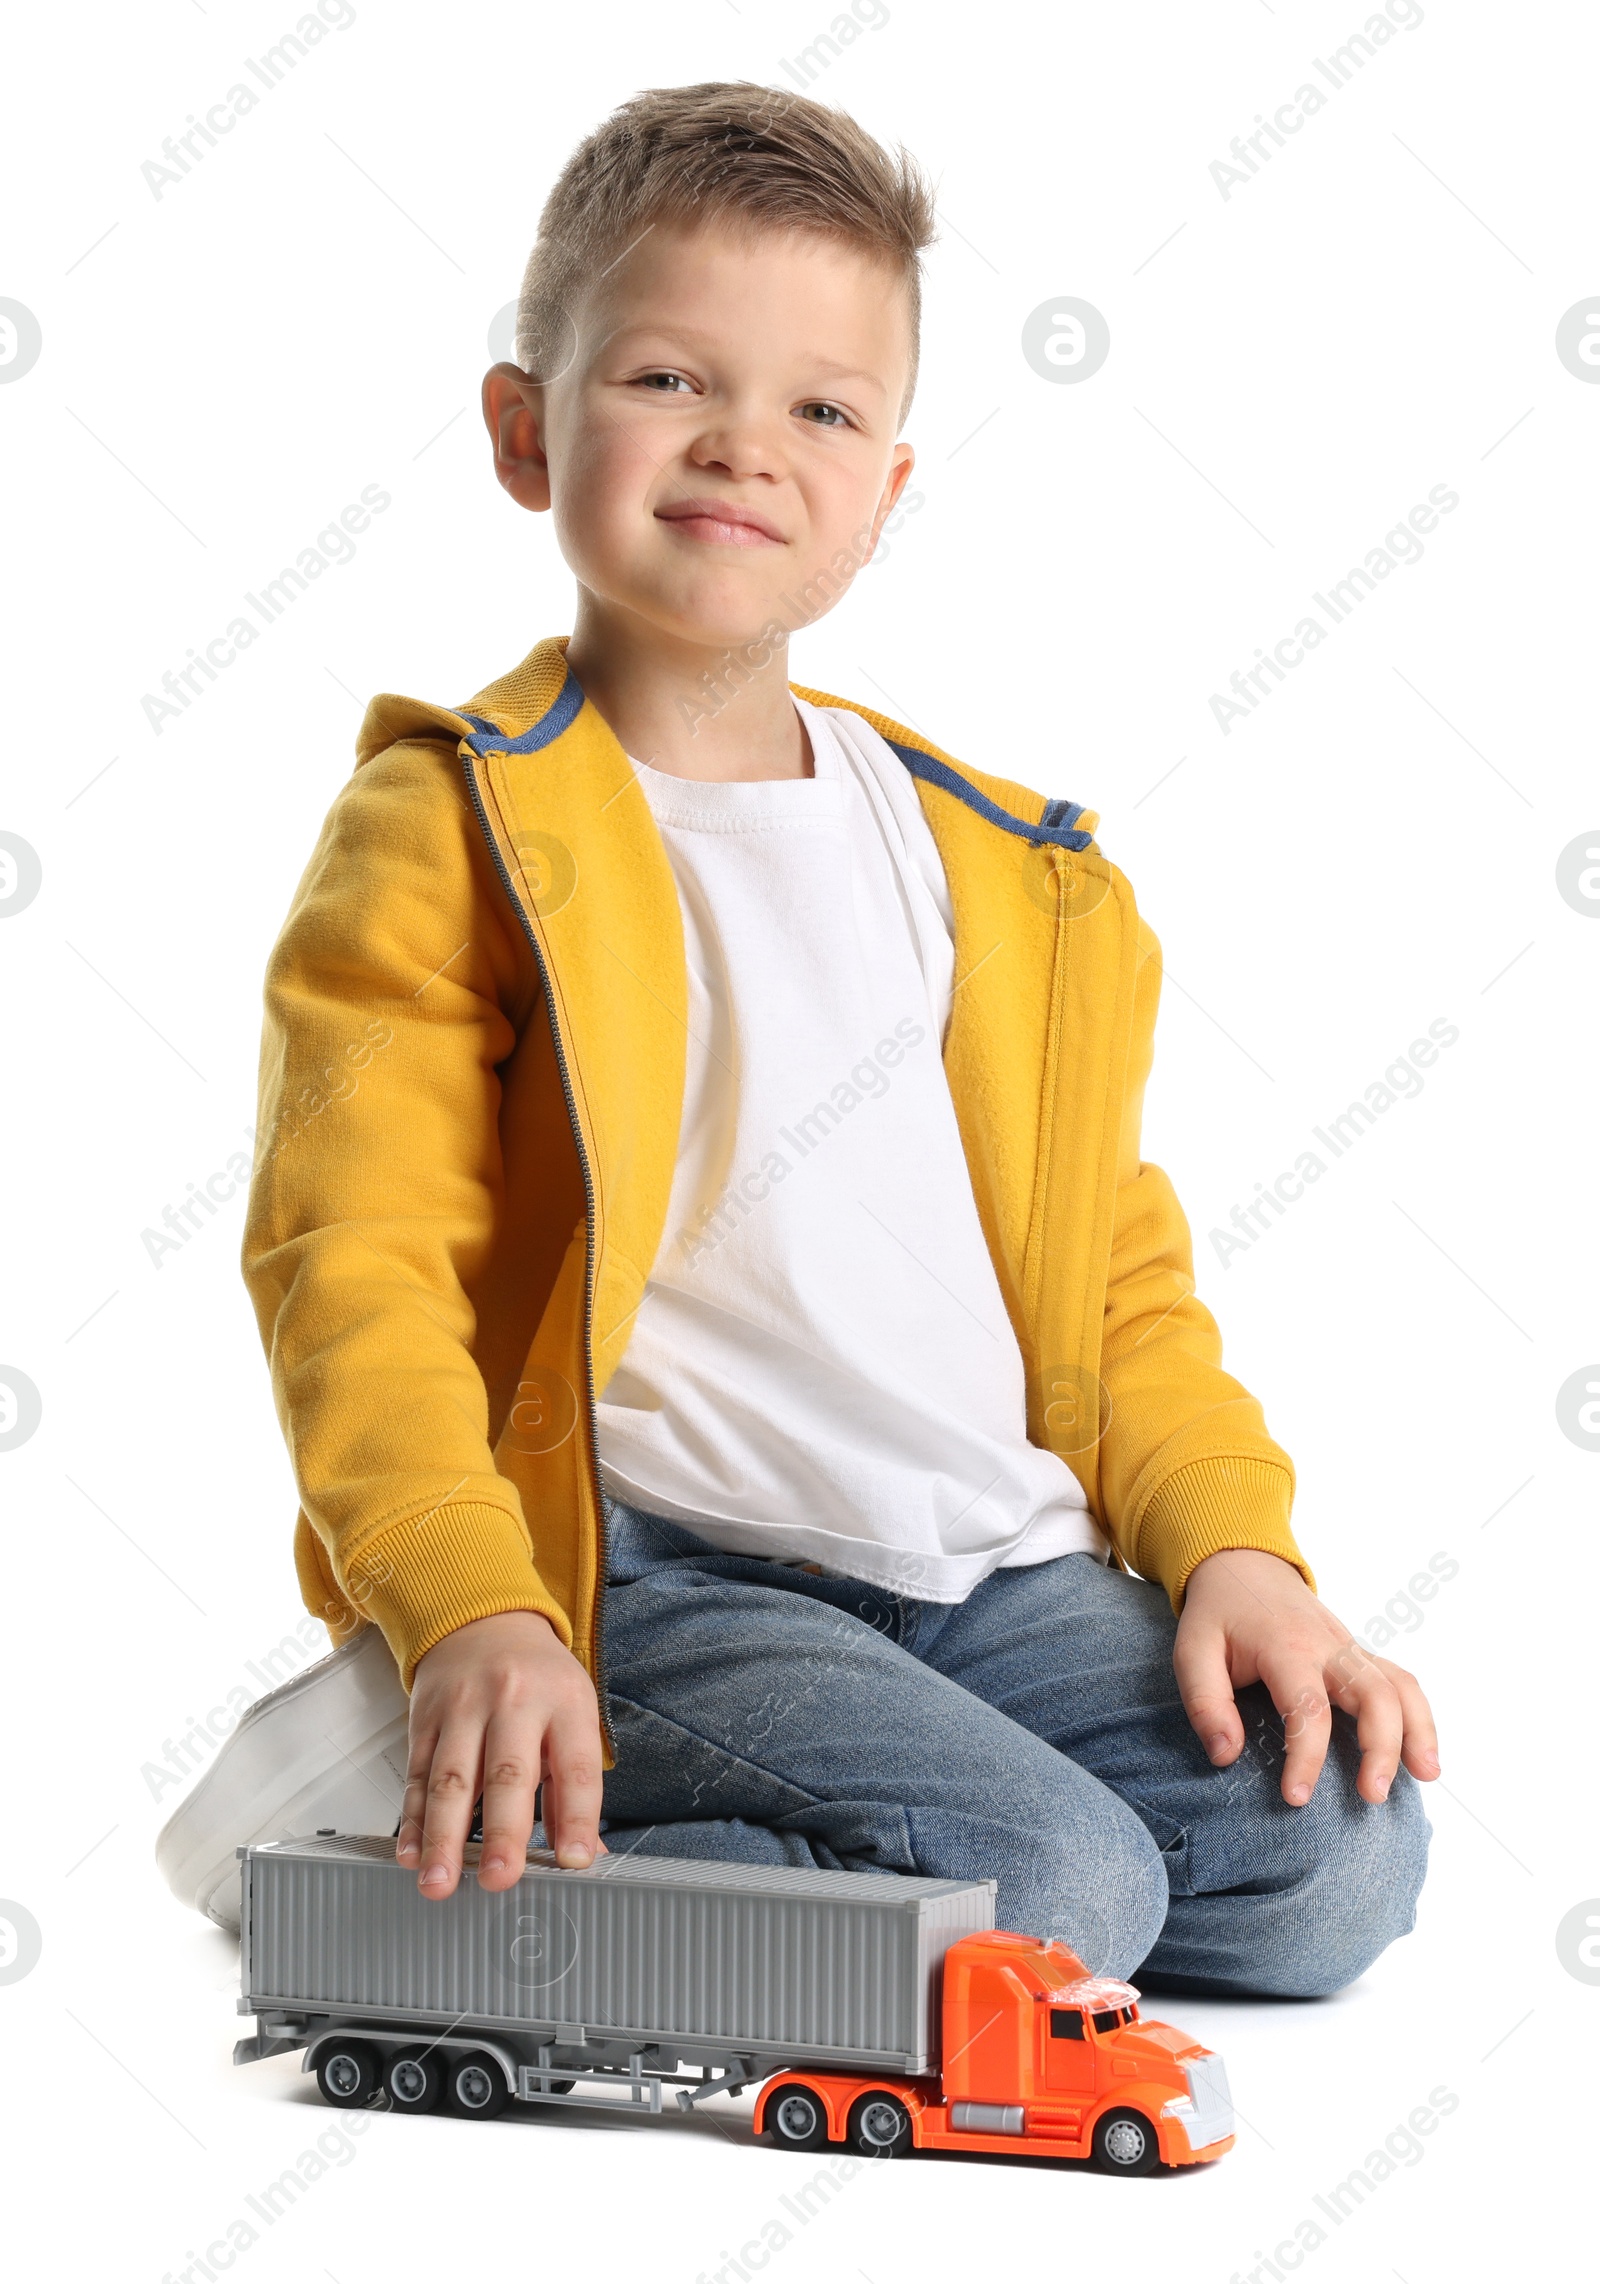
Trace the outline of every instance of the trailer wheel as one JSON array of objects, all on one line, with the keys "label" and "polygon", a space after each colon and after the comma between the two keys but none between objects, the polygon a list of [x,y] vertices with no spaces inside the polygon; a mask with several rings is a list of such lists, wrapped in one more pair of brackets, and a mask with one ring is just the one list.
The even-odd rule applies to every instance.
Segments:
[{"label": "trailer wheel", "polygon": [[904,2105],[896,2098],[883,2092],[871,2092],[860,2097],[850,2110],[847,2126],[848,2145],[861,2155],[873,2157],[897,2157],[909,2154],[913,2145],[910,2116]]},{"label": "trailer wheel", "polygon": [[445,2071],[445,2106],[451,2114],[461,2117],[492,2119],[499,2116],[510,2103],[511,2093],[499,2062],[486,2052],[474,2051],[452,2057]]},{"label": "trailer wheel", "polygon": [[766,2124],[778,2145],[794,2150],[810,2150],[823,2146],[828,2138],[826,2110],[820,2098],[811,2088],[796,2083],[782,2088],[769,2103],[765,2114]]},{"label": "trailer wheel", "polygon": [[1096,2124],[1093,2143],[1095,2164],[1104,2172],[1121,2175],[1144,2175],[1156,2170],[1160,2163],[1159,2138],[1149,2119],[1131,2108],[1107,2112]]},{"label": "trailer wheel", "polygon": [[325,2102],[337,2108],[355,2109],[367,2106],[378,2088],[377,2059],[371,2047],[359,2040],[329,2043],[319,2055],[316,2072],[319,2089]]},{"label": "trailer wheel", "polygon": [[427,2115],[438,2107],[443,2090],[443,2074],[437,2054],[425,2048],[409,2048],[393,2053],[386,2066],[385,2083],[391,2105],[396,2111]]}]

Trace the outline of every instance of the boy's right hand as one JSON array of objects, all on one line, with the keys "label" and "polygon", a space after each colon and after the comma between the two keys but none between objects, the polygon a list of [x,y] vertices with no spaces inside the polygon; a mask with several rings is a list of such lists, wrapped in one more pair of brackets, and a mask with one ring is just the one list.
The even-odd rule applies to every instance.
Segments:
[{"label": "boy's right hand", "polygon": [[582,1869],[604,1848],[597,1835],[602,1796],[602,1753],[597,1699],[589,1677],[546,1620],[531,1611],[514,1611],[472,1621],[442,1638],[416,1665],[411,1696],[408,1777],[396,1854],[401,1863],[419,1866],[418,1888],[428,1899],[445,1899],[457,1886],[475,1801],[482,1792],[483,1825],[478,1884],[489,1891],[510,1888],[523,1874],[540,1784],[546,1835],[560,1865]]}]

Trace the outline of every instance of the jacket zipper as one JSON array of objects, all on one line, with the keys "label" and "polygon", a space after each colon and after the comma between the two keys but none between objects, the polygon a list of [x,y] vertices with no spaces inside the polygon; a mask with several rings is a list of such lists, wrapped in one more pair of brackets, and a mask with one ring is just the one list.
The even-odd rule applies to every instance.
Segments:
[{"label": "jacket zipper", "polygon": [[556,1016],[547,962],[499,847],[471,760],[464,760],[464,770],[473,807],[494,864],[533,953],[582,1178],[585,1201],[586,1246],[583,1333],[585,1389],[590,1430],[589,1469],[594,1498],[597,1541],[595,1596],[591,1624],[591,1657],[602,1735],[614,1763],[616,1758],[605,1673],[603,1607],[608,1557],[604,1498],[598,1475],[598,1422],[592,1356],[592,1339],[596,1260],[596,1221],[594,1185],[563,1041]]},{"label": "jacket zipper", "polygon": [[1047,849],[1055,886],[1055,938],[1052,948],[1046,1023],[1046,1042],[1039,1139],[1039,1154],[1028,1234],[1024,1249],[1023,1306],[1037,1325],[1044,1252],[1043,1232],[1049,1208],[1055,1138],[1057,1076],[1059,1072],[1063,971],[1067,954],[1066,900],[1068,885],[1067,861],[1058,845]]}]

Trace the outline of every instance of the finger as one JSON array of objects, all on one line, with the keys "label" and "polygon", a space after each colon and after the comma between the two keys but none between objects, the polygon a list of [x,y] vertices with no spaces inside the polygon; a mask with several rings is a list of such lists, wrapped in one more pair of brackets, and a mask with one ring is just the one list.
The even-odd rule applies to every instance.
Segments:
[{"label": "finger", "polygon": [[544,1821],[548,1840],[559,1866],[583,1869],[599,1850],[598,1822],[602,1803],[603,1781],[597,1719],[592,1705],[556,1714],[545,1737]]},{"label": "finger", "polygon": [[1318,1668],[1307,1655],[1296,1655],[1280,1659],[1263,1659],[1261,1676],[1284,1723],[1285,1758],[1281,1784],[1282,1797],[1292,1806],[1303,1806],[1309,1801],[1324,1764],[1331,1735],[1331,1708]]},{"label": "finger", "polygon": [[426,1802],[427,1780],[438,1735],[438,1722],[420,1715],[413,1699],[407,1774],[396,1846],[396,1860],[403,1864],[416,1865],[420,1860]]},{"label": "finger", "polygon": [[520,1708],[500,1711],[492,1717],[485,1739],[479,1883],[484,1889],[501,1890],[514,1884],[523,1875],[534,1818],[542,1739],[540,1722],[531,1711]]},{"label": "finger", "polygon": [[1244,1745],[1244,1726],[1235,1701],[1227,1661],[1225,1637],[1219,1628],[1187,1629],[1180,1625],[1173,1652],[1174,1673],[1187,1715],[1214,1766],[1227,1767],[1237,1758]]},{"label": "finger", "polygon": [[1356,1787],[1362,1798],[1377,1804],[1386,1799],[1399,1763],[1404,1724],[1400,1694],[1388,1676],[1374,1663],[1353,1677],[1345,1693],[1352,1699],[1361,1758]]},{"label": "finger", "polygon": [[460,1875],[463,1850],[477,1796],[483,1744],[482,1719],[459,1716],[445,1723],[435,1747],[427,1778],[418,1887],[427,1897],[441,1899],[453,1892]]},{"label": "finger", "polygon": [[1441,1767],[1437,1733],[1428,1700],[1414,1676],[1403,1669],[1392,1668],[1391,1676],[1401,1701],[1404,1733],[1402,1757],[1405,1766],[1413,1777],[1425,1782],[1438,1778]]}]

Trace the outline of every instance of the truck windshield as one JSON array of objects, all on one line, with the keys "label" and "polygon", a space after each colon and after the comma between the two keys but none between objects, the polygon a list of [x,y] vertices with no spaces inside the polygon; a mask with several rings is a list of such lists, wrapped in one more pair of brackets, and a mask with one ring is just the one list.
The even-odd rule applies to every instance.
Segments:
[{"label": "truck windshield", "polygon": [[1086,2036],[1085,2021],[1091,2023],[1096,2033],[1108,2033],[1137,2019],[1137,2007],[1130,2005],[1119,2008],[1101,2010],[1088,2015],[1074,2007],[1052,2007],[1050,2011],[1050,2034],[1052,2038],[1082,2040]]}]

